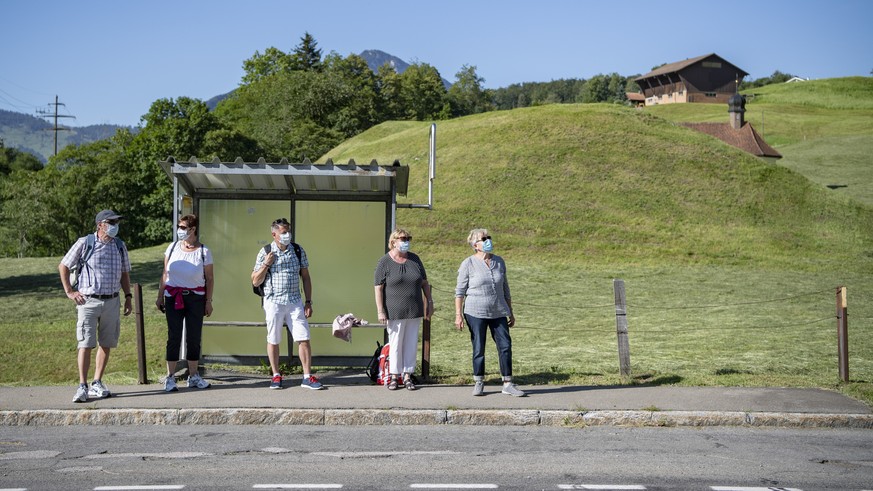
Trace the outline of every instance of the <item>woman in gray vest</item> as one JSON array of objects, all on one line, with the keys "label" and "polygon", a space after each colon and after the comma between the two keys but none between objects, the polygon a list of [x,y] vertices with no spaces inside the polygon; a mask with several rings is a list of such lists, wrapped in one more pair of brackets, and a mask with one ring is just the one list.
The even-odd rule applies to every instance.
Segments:
[{"label": "woman in gray vest", "polygon": [[510,290],[506,274],[506,265],[500,256],[492,254],[493,244],[487,229],[473,229],[466,239],[475,252],[461,263],[458,273],[455,295],[456,316],[455,325],[458,330],[462,330],[466,321],[471,334],[473,357],[474,396],[484,395],[485,355],[486,332],[490,329],[492,338],[497,346],[499,364],[503,382],[502,393],[518,397],[525,396],[524,392],[518,389],[512,381],[512,354],[511,339],[509,329],[516,323],[512,311]]}]

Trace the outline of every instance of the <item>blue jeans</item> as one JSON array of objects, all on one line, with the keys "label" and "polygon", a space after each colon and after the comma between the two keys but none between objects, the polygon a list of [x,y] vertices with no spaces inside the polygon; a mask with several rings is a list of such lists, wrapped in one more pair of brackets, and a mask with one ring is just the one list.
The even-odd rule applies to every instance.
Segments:
[{"label": "blue jeans", "polygon": [[487,330],[490,328],[492,338],[496,344],[501,375],[507,377],[512,377],[512,353],[511,340],[507,318],[503,317],[491,319],[484,319],[465,314],[465,319],[470,329],[473,353],[473,377],[483,377],[485,373],[485,346]]}]

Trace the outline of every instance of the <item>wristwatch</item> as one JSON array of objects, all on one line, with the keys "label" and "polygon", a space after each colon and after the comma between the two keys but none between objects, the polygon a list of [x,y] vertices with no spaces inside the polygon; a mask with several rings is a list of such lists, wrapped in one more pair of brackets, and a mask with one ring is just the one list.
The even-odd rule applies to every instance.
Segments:
[{"label": "wristwatch", "polygon": [[125,298],[131,298],[133,297],[132,293],[127,293],[123,296],[125,296]]}]

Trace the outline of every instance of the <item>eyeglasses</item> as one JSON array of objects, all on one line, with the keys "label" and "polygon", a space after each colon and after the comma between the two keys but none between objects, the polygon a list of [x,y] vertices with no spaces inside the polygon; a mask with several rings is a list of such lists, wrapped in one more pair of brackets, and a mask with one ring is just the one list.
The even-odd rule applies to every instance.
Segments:
[{"label": "eyeglasses", "polygon": [[479,242],[481,242],[487,240],[491,240],[491,236],[485,236],[476,241]]},{"label": "eyeglasses", "polygon": [[111,220],[104,220],[103,222],[111,225],[115,225],[119,223],[119,219],[113,219]]},{"label": "eyeglasses", "polygon": [[405,236],[403,237],[397,237],[396,241],[397,240],[404,242],[410,241],[412,240],[412,236]]},{"label": "eyeglasses", "polygon": [[188,230],[189,227],[188,227],[184,225],[178,225],[178,228],[181,230]]}]

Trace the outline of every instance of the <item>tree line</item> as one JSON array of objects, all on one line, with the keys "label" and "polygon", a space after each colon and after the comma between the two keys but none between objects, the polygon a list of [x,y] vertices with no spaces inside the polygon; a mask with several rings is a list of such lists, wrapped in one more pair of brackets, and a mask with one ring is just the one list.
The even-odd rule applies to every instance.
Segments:
[{"label": "tree line", "polygon": [[108,207],[126,216],[122,236],[132,249],[166,242],[172,238],[172,190],[170,181],[157,163],[171,156],[183,161],[190,158],[255,161],[262,156],[266,161],[316,159],[346,139],[387,120],[440,120],[491,111],[555,103],[601,102],[626,103],[625,91],[637,90],[632,78],[615,74],[538,83],[527,83],[491,90],[483,88],[484,79],[477,74],[475,66],[463,65],[447,89],[438,70],[427,63],[413,63],[400,74],[388,63],[373,71],[360,55],[341,56],[333,52],[324,55],[311,34],[306,33],[290,53],[272,47],[243,61],[244,74],[238,88],[211,112],[202,100],[183,97],[154,101],[136,129],[120,129],[111,137],[88,144],[66,146],[43,167],[7,149],[0,159],[0,257],[61,255],[76,238],[94,230],[93,218],[98,210]]}]

